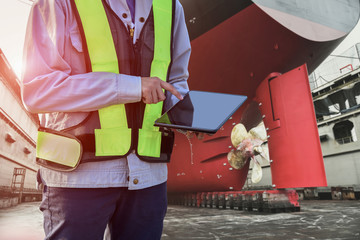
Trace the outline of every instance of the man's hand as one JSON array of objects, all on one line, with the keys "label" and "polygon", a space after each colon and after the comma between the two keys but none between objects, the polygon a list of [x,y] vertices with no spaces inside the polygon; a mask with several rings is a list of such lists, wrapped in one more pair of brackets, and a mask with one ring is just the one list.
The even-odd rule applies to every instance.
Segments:
[{"label": "man's hand", "polygon": [[179,92],[170,84],[164,81],[163,81],[157,77],[141,77],[141,85],[142,97],[142,101],[147,104],[154,104],[165,100],[165,95],[162,89],[169,91],[174,95],[180,100],[184,99],[183,98]]}]

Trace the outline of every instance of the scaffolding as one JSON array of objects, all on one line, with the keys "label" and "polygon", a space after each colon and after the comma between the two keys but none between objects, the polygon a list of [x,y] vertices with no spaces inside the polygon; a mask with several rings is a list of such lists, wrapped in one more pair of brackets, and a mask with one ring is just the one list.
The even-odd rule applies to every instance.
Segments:
[{"label": "scaffolding", "polygon": [[309,75],[310,86],[312,90],[316,89],[354,70],[360,68],[360,43],[356,44],[339,55],[329,55],[329,60],[325,60],[322,64]]},{"label": "scaffolding", "polygon": [[12,180],[11,186],[11,190],[12,194],[17,195],[18,195],[19,201],[18,199],[18,203],[21,203],[22,201],[22,196],[24,188],[24,183],[25,179],[26,169],[24,168],[14,168]]}]

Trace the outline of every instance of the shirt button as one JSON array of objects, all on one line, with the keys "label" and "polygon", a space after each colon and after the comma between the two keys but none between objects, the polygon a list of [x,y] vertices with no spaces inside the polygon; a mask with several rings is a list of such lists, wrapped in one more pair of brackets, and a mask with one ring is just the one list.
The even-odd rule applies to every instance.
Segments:
[{"label": "shirt button", "polygon": [[141,23],[145,22],[145,21],[144,17],[140,17],[139,20]]},{"label": "shirt button", "polygon": [[125,13],[123,13],[122,16],[123,18],[127,18],[127,14]]},{"label": "shirt button", "polygon": [[139,180],[135,178],[133,181],[133,182],[135,185],[138,184]]}]

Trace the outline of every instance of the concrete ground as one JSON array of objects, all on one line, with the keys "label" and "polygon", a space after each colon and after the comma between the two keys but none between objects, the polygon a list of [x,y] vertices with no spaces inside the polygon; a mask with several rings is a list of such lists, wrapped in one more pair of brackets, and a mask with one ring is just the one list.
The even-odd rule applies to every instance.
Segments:
[{"label": "concrete ground", "polygon": [[2,209],[0,209],[0,240],[37,240],[44,239],[44,234],[42,228],[42,214],[39,209],[39,202],[30,202],[26,203],[23,203],[13,207]]},{"label": "concrete ground", "polygon": [[[202,239],[206,240],[249,239],[283,240],[294,239],[332,239],[330,240],[360,239],[360,201],[311,200],[313,201],[301,201],[301,211],[299,212],[270,214],[232,210],[209,209],[178,206],[169,206],[167,215],[164,224],[164,228],[162,240],[179,240]],[[5,209],[0,209],[0,240],[34,240],[43,239],[44,235],[42,229],[42,215],[38,208],[39,202],[32,203],[24,203],[17,206]]]},{"label": "concrete ground", "polygon": [[302,201],[300,204],[301,208],[301,212],[283,213],[277,213],[273,214],[230,210],[195,208],[176,206],[169,207],[162,238],[164,240],[207,239],[221,240],[250,239],[266,240],[313,239],[324,239],[339,240],[352,239],[360,240],[360,201],[335,201],[331,200],[325,201],[313,200],[315,201]]}]

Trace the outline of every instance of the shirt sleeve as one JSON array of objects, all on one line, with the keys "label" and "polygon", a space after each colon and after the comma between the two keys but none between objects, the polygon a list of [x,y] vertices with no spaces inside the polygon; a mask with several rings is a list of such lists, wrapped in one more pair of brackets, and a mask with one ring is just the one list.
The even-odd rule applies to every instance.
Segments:
[{"label": "shirt sleeve", "polygon": [[[189,90],[187,82],[188,76],[189,78],[188,65],[191,51],[191,47],[188,32],[186,25],[184,13],[183,8],[179,1],[177,0],[176,3],[175,21],[174,25],[173,40],[173,44],[172,63],[169,75],[169,82],[184,96]],[[169,109],[173,105],[179,100],[167,90],[166,94],[166,98],[164,106],[165,110]]]},{"label": "shirt sleeve", "polygon": [[[52,1],[40,0],[34,4],[30,13],[25,40],[23,61],[24,70],[22,76],[22,92],[23,102],[29,111],[35,113],[58,112],[84,112],[96,110],[106,106],[122,103],[136,102],[141,100],[141,81],[140,77],[104,72],[94,72],[86,73],[84,65],[84,58],[77,57],[73,62],[69,61],[73,58],[67,55],[69,51],[75,51],[67,36],[73,31],[69,27],[69,16],[72,15],[70,6],[67,9],[64,3],[69,1]],[[76,59],[81,59],[77,62],[76,63]]]}]

